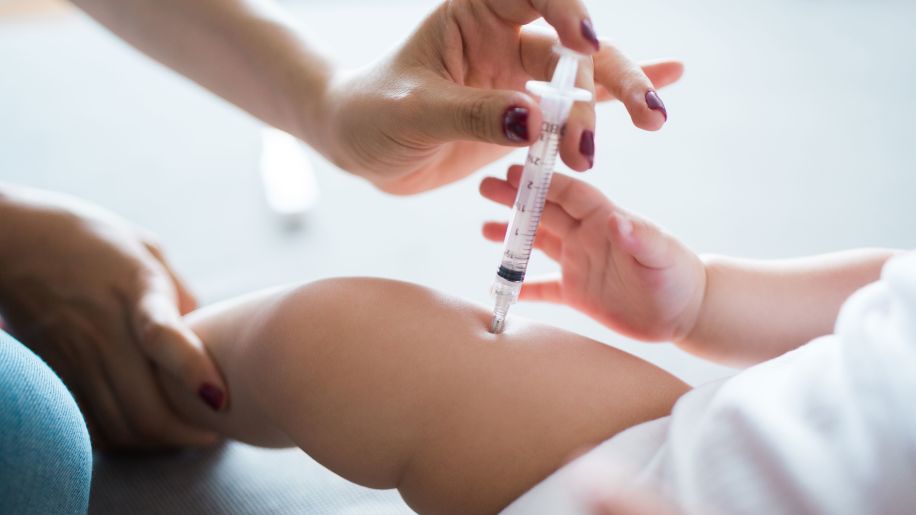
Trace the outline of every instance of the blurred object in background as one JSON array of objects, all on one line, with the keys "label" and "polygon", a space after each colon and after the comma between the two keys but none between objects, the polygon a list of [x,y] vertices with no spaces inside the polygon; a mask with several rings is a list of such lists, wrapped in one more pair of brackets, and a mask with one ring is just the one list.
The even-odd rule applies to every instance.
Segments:
[{"label": "blurred object in background", "polygon": [[0,18],[34,15],[55,14],[68,12],[73,10],[72,5],[61,0],[0,0]]},{"label": "blurred object in background", "polygon": [[262,132],[262,146],[260,162],[260,173],[267,203],[271,210],[279,216],[284,225],[291,227],[297,227],[301,224],[304,214],[314,206],[317,201],[319,193],[313,167],[301,143],[294,137],[282,131],[266,127]]}]

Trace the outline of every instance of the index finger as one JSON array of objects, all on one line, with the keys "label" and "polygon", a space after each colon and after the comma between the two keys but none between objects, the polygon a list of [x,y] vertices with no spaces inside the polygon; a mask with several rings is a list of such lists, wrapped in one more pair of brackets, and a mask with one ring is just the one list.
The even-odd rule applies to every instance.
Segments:
[{"label": "index finger", "polygon": [[[594,74],[595,82],[624,104],[634,124],[641,129],[653,131],[661,128],[668,119],[667,111],[652,82],[641,67],[612,45],[606,43],[594,57]],[[674,80],[679,76],[678,63],[666,65],[663,70],[669,74],[664,77]]]},{"label": "index finger", "polygon": [[587,9],[581,0],[485,0],[491,11],[503,20],[520,25],[526,25],[541,16],[556,30],[562,44],[566,47],[584,54],[590,55],[598,51],[601,46]]},{"label": "index finger", "polygon": [[[592,100],[587,102],[575,102],[570,111],[562,137],[560,148],[560,156],[569,167],[580,172],[592,168],[594,161],[595,100],[596,93],[592,59],[582,59],[577,69],[576,86],[592,93]],[[559,58],[555,50],[556,36],[533,27],[524,29],[520,36],[520,55],[524,70],[537,80],[550,81]]]}]

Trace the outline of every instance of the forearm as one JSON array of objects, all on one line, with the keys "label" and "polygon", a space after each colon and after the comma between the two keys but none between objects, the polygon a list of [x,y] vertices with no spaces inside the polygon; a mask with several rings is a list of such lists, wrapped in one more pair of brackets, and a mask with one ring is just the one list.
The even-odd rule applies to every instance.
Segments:
[{"label": "forearm", "polygon": [[191,322],[221,366],[230,384],[232,404],[227,414],[210,414],[179,393],[175,400],[186,415],[232,436],[263,444],[293,442],[329,468],[355,482],[378,488],[398,488],[410,504],[422,512],[473,513],[495,511],[557,468],[576,451],[599,442],[632,425],[665,415],[687,386],[660,369],[620,351],[567,332],[513,318],[505,335],[495,336],[486,331],[489,315],[485,310],[412,285],[372,279],[340,279],[272,293],[232,306],[219,307],[192,317]]},{"label": "forearm", "polygon": [[332,72],[330,63],[310,45],[279,5],[269,0],[74,0],[75,4],[138,49],[269,124],[294,134],[318,147],[320,134],[312,121],[322,116],[321,100]]},{"label": "forearm", "polygon": [[831,332],[841,305],[854,291],[879,278],[882,266],[896,251],[884,249],[863,249],[790,260],[762,261],[742,260],[717,256],[706,256],[706,286],[700,314],[692,332],[678,345],[690,352],[712,360],[733,364],[749,364],[772,358],[797,347],[817,337]]}]

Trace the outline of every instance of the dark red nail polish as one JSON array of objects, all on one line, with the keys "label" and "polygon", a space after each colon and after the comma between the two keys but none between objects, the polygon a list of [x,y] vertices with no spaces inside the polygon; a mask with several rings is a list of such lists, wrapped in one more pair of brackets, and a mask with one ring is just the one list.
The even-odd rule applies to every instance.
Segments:
[{"label": "dark red nail polish", "polygon": [[590,130],[584,130],[580,139],[579,150],[582,155],[589,161],[589,168],[593,168],[594,162],[595,147],[594,140],[594,132]]},{"label": "dark red nail polish", "polygon": [[526,108],[514,106],[509,108],[505,113],[503,120],[503,128],[505,136],[511,141],[520,142],[527,142],[529,137],[528,124],[529,111]]},{"label": "dark red nail polish", "polygon": [[589,19],[583,19],[580,24],[580,28],[582,36],[587,40],[594,46],[596,51],[600,49],[600,43],[599,41],[591,20]]},{"label": "dark red nail polish", "polygon": [[209,383],[203,383],[198,390],[198,396],[209,406],[215,411],[219,411],[222,406],[224,399],[224,394],[221,389]]},{"label": "dark red nail polish", "polygon": [[664,104],[658,95],[654,90],[650,90],[645,94],[645,99],[648,107],[652,110],[660,111],[663,115],[667,122],[667,112]]}]

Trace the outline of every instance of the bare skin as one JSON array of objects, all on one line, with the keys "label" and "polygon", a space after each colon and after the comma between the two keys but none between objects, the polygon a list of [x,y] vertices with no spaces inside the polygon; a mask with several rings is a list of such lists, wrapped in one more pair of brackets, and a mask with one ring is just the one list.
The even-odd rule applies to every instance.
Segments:
[{"label": "bare skin", "polygon": [[[680,62],[664,60],[637,65],[606,40],[598,40],[589,14],[582,0],[451,0],[440,3],[398,49],[385,56],[367,55],[375,63],[356,70],[342,70],[314,46],[298,21],[272,0],[74,0],[84,11],[140,50],[267,123],[294,134],[342,168],[368,180],[381,189],[394,194],[414,194],[457,181],[518,147],[528,146],[537,136],[541,115],[537,101],[523,88],[527,79],[549,80],[556,62],[556,42],[590,57],[583,62],[578,85],[594,92],[597,101],[619,100],[626,108],[634,125],[645,130],[658,131],[667,121],[667,112],[656,90],[679,80],[684,68]],[[560,149],[561,159],[575,170],[591,169],[594,159],[595,103],[579,103],[573,108]],[[341,18],[339,30],[364,42],[367,52],[376,52],[374,34],[353,34],[352,24]],[[556,30],[555,34],[525,26],[542,16]]]},{"label": "bare skin", "polygon": [[[535,245],[561,267],[560,276],[526,279],[520,299],[567,304],[614,330],[640,340],[673,342],[689,353],[710,360],[742,367],[773,358],[832,331],[840,306],[854,291],[878,279],[885,261],[901,251],[892,249],[861,249],[797,259],[763,261],[698,255],[649,220],[616,206],[598,189],[572,177],[557,174],[553,177]],[[508,207],[513,204],[522,173],[521,166],[511,166],[505,180],[489,177],[480,182],[481,195]],[[489,222],[482,227],[485,238],[503,242],[507,223]]]},{"label": "bare skin", "polygon": [[[261,445],[296,445],[349,480],[375,488],[398,488],[410,506],[422,513],[495,513],[561,465],[574,452],[596,444],[636,424],[666,415],[688,387],[654,365],[584,337],[515,318],[502,336],[487,333],[488,311],[416,286],[376,279],[336,279],[259,295],[192,314],[188,321],[220,365],[234,395],[228,412],[217,414],[204,409],[176,385],[167,389],[180,411],[193,421],[234,438]],[[701,257],[650,222],[614,206],[597,189],[560,174],[553,181],[536,246],[561,265],[560,278],[526,282],[521,297],[568,304],[623,333],[644,340],[671,340],[693,353],[721,361],[759,362],[780,354],[830,330],[840,302],[854,290],[876,279],[893,250],[875,249],[769,263]],[[485,179],[480,188],[486,198],[509,205],[516,194],[521,168],[513,167],[505,180]],[[489,223],[483,233],[494,241],[502,238],[506,224]]]},{"label": "bare skin", "polygon": [[197,308],[196,301],[149,234],[106,210],[68,196],[0,183],[0,315],[5,323],[5,329],[43,358],[65,382],[82,408],[96,449],[147,448],[154,446],[206,445],[218,440],[218,435],[189,425],[174,412],[160,390],[153,368],[166,371],[190,394],[218,392],[217,397],[198,397],[216,411],[224,404],[226,388],[217,369],[197,336],[184,325],[181,315]]},{"label": "bare skin", "polygon": [[208,411],[174,384],[166,389],[179,410],[192,421],[237,439],[259,445],[280,446],[297,445],[327,467],[354,482],[376,488],[398,488],[408,505],[422,513],[495,513],[560,466],[576,451],[596,444],[633,425],[666,415],[688,387],[670,374],[638,358],[579,335],[524,320],[512,318],[505,334],[496,337],[486,330],[489,314],[485,309],[414,285],[378,279],[336,279],[261,294],[196,312],[188,320],[221,367],[233,393],[232,404],[224,414]]}]

